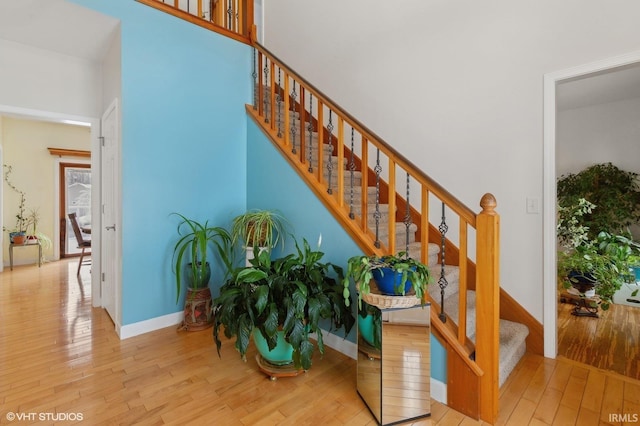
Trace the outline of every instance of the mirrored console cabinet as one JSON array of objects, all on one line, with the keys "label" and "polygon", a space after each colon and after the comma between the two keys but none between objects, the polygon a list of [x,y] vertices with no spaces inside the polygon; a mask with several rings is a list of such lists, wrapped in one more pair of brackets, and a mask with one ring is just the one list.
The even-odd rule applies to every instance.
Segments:
[{"label": "mirrored console cabinet", "polygon": [[380,425],[390,425],[430,416],[430,308],[428,304],[423,306],[419,305],[407,308],[383,309],[363,302],[363,310],[367,313],[366,318],[358,314],[358,349],[357,372],[357,391]]}]

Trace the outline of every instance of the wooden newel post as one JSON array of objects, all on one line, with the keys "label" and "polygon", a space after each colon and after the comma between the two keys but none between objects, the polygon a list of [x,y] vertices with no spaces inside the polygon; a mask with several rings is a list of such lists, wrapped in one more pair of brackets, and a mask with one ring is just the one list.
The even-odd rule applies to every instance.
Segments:
[{"label": "wooden newel post", "polygon": [[476,230],[477,234],[476,243],[476,313],[477,317],[476,336],[476,361],[485,374],[480,377],[480,419],[493,424],[497,418],[499,397],[499,339],[500,293],[499,280],[500,258],[500,243],[499,239],[500,223],[500,218],[495,209],[497,205],[495,197],[488,193],[482,197],[480,204],[482,210],[476,217]]}]

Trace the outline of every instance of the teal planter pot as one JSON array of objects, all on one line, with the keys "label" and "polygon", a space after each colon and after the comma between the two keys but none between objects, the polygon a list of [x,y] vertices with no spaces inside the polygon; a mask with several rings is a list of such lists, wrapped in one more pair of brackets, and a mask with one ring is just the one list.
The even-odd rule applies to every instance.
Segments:
[{"label": "teal planter pot", "polygon": [[369,344],[375,348],[374,334],[373,317],[372,315],[368,315],[364,318],[360,315],[358,315],[358,329],[361,337]]},{"label": "teal planter pot", "polygon": [[275,365],[285,365],[293,363],[293,347],[287,342],[285,340],[283,331],[277,331],[277,337],[278,341],[276,346],[273,350],[269,350],[268,343],[257,328],[252,333],[254,342],[260,355],[268,362]]}]

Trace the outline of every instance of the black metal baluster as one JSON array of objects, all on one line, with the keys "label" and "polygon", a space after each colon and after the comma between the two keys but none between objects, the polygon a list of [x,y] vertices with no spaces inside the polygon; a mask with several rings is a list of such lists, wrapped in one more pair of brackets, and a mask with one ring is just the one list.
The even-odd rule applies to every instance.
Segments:
[{"label": "black metal baluster", "polygon": [[309,165],[308,172],[313,173],[313,166],[312,162],[313,148],[312,140],[313,136],[313,126],[312,122],[313,116],[313,95],[311,92],[309,95],[310,100],[309,119],[307,129],[309,133],[309,142],[307,147],[308,153],[307,157]]},{"label": "black metal baluster", "polygon": [[253,79],[253,85],[254,91],[253,89],[254,96],[253,109],[257,111],[258,105],[258,86],[257,77],[258,75],[256,69],[257,69],[256,58],[257,54],[257,50],[255,47],[253,50],[253,71],[251,75],[252,75]]},{"label": "black metal baluster", "polygon": [[264,111],[264,115],[265,123],[269,123],[270,109],[270,99],[269,76],[269,69],[268,67],[269,59],[265,56],[264,66],[264,70],[263,70],[265,82],[264,86],[265,92],[263,95]]},{"label": "black metal baluster", "polygon": [[354,174],[355,170],[354,147],[354,129],[352,126],[351,131],[351,139],[350,150],[351,148],[350,158],[348,166],[350,173],[350,196],[349,209],[350,207],[349,217],[354,220],[355,216],[353,209],[354,195]]},{"label": "black metal baluster", "polygon": [[408,172],[406,174],[406,210],[404,218],[404,222],[406,231],[405,252],[408,257],[409,253],[409,239],[410,241],[409,235],[411,222],[410,205],[410,176]]},{"label": "black metal baluster", "polygon": [[292,149],[291,153],[296,154],[296,141],[297,127],[295,124],[295,106],[297,97],[296,88],[296,83],[293,79],[293,89],[291,93],[292,100],[291,103],[292,108],[291,127],[290,131],[291,135]]},{"label": "black metal baluster", "polygon": [[227,24],[227,29],[232,30],[232,26],[233,10],[232,5],[233,1],[229,1],[228,3],[227,16],[228,17]]},{"label": "black metal baluster", "polygon": [[376,185],[375,208],[374,214],[375,224],[375,242],[374,244],[376,248],[380,248],[381,244],[379,238],[379,226],[381,217],[381,213],[379,208],[380,204],[380,176],[382,169],[380,162],[380,151],[381,150],[377,149],[376,162],[374,169],[376,176]]},{"label": "black metal baluster", "polygon": [[[328,154],[327,168],[328,174],[328,180],[327,178],[328,186],[327,193],[332,195],[332,188],[331,184],[332,176],[332,171],[333,167],[332,160],[333,148]],[[328,140],[330,145],[333,145],[332,138],[332,132],[334,128],[332,121],[332,112],[329,108],[329,117],[327,126]]]},{"label": "black metal baluster", "polygon": [[282,115],[281,111],[282,97],[280,93],[281,91],[281,70],[282,69],[278,68],[278,83],[276,97],[277,118],[278,130],[277,137],[282,137]]},{"label": "black metal baluster", "polygon": [[448,230],[448,225],[446,224],[445,205],[443,201],[442,206],[442,214],[441,223],[438,228],[441,235],[441,267],[440,276],[438,282],[440,288],[441,302],[441,311],[439,315],[439,319],[444,323],[446,322],[446,316],[444,310],[444,301],[445,289],[448,285],[447,279],[445,277],[445,252],[446,234]]}]

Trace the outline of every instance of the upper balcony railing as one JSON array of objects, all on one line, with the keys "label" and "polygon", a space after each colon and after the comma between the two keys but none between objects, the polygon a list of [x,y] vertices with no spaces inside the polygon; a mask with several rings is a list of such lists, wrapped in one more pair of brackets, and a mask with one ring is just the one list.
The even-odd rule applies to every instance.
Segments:
[{"label": "upper balcony railing", "polygon": [[253,25],[253,0],[136,0],[139,2],[171,14],[203,27],[207,28],[248,44],[251,44],[251,36]]}]

